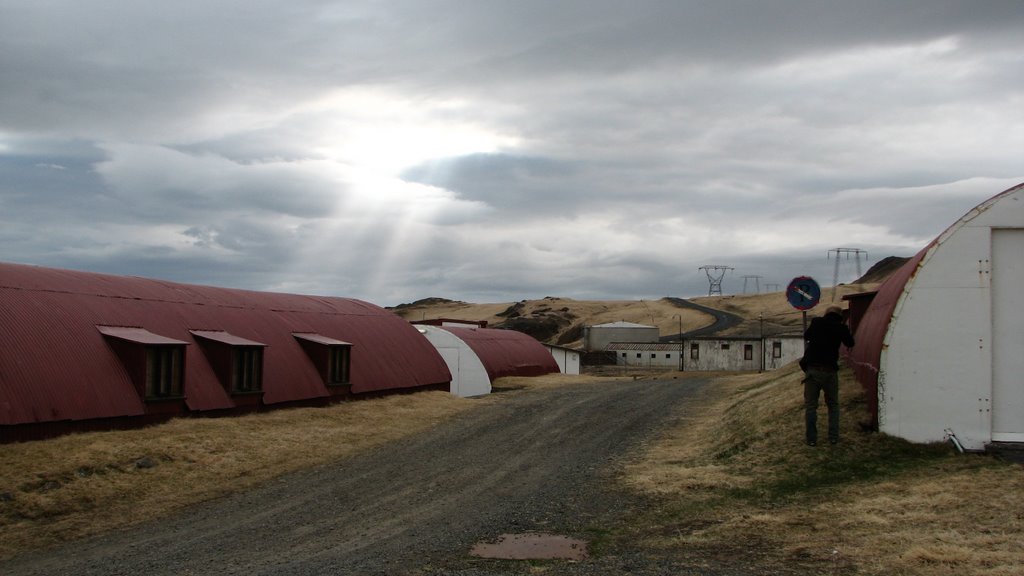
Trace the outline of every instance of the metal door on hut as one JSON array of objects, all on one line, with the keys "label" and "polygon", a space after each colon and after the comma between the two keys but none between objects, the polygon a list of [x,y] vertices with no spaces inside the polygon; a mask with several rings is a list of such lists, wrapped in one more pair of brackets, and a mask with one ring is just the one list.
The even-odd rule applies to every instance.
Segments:
[{"label": "metal door on hut", "polygon": [[992,260],[991,264],[992,284],[992,440],[1006,442],[1024,442],[1024,229],[992,229]]}]

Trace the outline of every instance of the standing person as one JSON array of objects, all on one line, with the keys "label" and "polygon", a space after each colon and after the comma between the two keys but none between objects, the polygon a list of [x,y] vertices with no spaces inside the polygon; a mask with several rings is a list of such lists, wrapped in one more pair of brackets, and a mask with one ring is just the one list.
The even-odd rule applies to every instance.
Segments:
[{"label": "standing person", "polygon": [[828,439],[831,444],[837,444],[839,437],[838,362],[839,348],[841,344],[851,348],[855,344],[853,336],[844,322],[841,307],[833,305],[826,308],[825,315],[813,319],[804,334],[805,344],[805,352],[800,364],[805,371],[804,386],[804,400],[806,433],[805,437],[807,445],[815,446],[817,442],[817,416],[818,400],[823,390],[828,411]]}]

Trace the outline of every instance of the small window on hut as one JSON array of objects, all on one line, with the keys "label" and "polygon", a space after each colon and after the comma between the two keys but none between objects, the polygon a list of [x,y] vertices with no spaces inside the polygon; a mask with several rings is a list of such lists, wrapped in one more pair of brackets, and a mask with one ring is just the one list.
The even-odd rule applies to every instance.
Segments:
[{"label": "small window on hut", "polygon": [[98,330],[104,335],[124,366],[137,390],[146,401],[181,399],[184,395],[183,380],[186,342],[158,335],[139,327],[97,326]]},{"label": "small window on hut", "polygon": [[351,354],[352,344],[315,333],[293,333],[293,335],[300,344],[320,374],[326,386],[340,386],[350,384],[351,362]]},{"label": "small window on hut", "polygon": [[262,392],[263,361],[265,344],[240,337],[223,331],[205,330],[191,330],[190,332],[196,337],[223,387],[231,394],[257,394]]},{"label": "small window on hut", "polygon": [[721,346],[721,350],[729,350],[730,348],[730,344],[728,343],[722,343]]},{"label": "small window on hut", "polygon": [[255,392],[262,390],[262,377],[263,351],[262,347],[248,346],[239,346],[232,351],[234,367],[232,371],[232,384],[231,391],[240,393]]},{"label": "small window on hut", "polygon": [[180,397],[182,393],[182,375],[184,363],[184,346],[164,345],[162,346],[146,346],[146,366],[145,389],[147,398],[163,398]]},{"label": "small window on hut", "polygon": [[744,347],[744,360],[753,360],[753,345],[747,343]]},{"label": "small window on hut", "polygon": [[778,341],[774,341],[772,347],[772,358],[782,358],[782,342]]},{"label": "small window on hut", "polygon": [[693,360],[699,360],[699,347],[698,343],[694,342],[690,346],[690,358]]}]

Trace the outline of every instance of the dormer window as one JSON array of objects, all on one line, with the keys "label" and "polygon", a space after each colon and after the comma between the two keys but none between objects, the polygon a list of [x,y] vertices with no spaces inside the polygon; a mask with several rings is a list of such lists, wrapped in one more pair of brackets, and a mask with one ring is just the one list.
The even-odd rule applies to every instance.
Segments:
[{"label": "dormer window", "polygon": [[351,358],[351,350],[353,344],[314,333],[293,333],[293,335],[314,364],[326,386],[341,386],[350,384]]},{"label": "dormer window", "polygon": [[262,394],[263,354],[266,344],[246,339],[223,331],[201,330],[190,330],[200,344],[220,382],[230,394]]},{"label": "dormer window", "polygon": [[186,342],[158,335],[139,327],[97,326],[121,360],[140,395],[147,401],[172,400],[184,398],[183,380]]}]

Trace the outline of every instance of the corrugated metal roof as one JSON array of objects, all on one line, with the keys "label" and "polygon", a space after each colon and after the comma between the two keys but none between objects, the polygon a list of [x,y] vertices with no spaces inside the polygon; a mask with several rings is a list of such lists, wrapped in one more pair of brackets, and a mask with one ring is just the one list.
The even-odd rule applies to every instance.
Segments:
[{"label": "corrugated metal roof", "polygon": [[680,349],[680,343],[652,343],[630,342],[616,342],[605,345],[605,351],[657,351],[678,352]]},{"label": "corrugated metal roof", "polygon": [[210,340],[233,346],[256,346],[263,347],[267,346],[266,344],[246,339],[229,333],[224,331],[200,330],[189,330],[191,334]]},{"label": "corrugated metal roof", "polygon": [[658,327],[623,321],[614,322],[590,326],[593,328],[644,328],[649,329],[654,328],[656,329]]},{"label": "corrugated metal roof", "polygon": [[[445,364],[431,344],[403,319],[377,306],[353,299],[255,292],[12,264],[0,264],[0,425],[144,415],[147,410],[122,363],[97,326],[137,327],[168,339],[195,343],[191,330],[221,330],[248,341],[264,344],[263,404],[271,404],[327,398],[331,393],[293,333],[310,333],[353,344],[351,360],[351,392],[360,393],[445,384],[452,379]],[[184,381],[187,409],[203,411],[235,408],[235,402],[219,383],[200,346],[187,347]]]},{"label": "corrugated metal roof", "polygon": [[187,342],[158,335],[141,328],[133,327],[105,326],[97,326],[98,331],[105,335],[141,344],[164,345],[187,345]]},{"label": "corrugated metal roof", "polygon": [[319,334],[309,333],[294,333],[293,337],[319,344],[331,346],[338,345],[351,346],[351,343],[327,337]]},{"label": "corrugated metal roof", "polygon": [[508,376],[535,376],[559,372],[560,370],[552,354],[539,342],[529,335],[511,330],[479,328],[466,328],[449,326],[441,328],[463,340],[480,359],[492,382],[498,378]]}]

